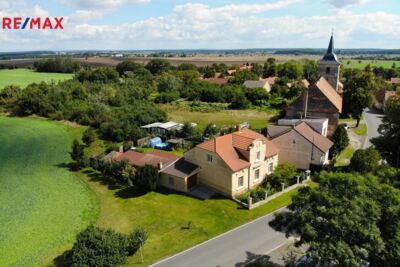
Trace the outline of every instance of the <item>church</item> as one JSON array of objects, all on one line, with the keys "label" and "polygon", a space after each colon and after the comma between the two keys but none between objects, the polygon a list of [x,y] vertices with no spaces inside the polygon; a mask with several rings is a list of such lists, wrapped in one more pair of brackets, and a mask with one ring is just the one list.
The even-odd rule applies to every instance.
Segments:
[{"label": "church", "polygon": [[328,136],[331,136],[339,122],[339,117],[342,111],[342,102],[343,85],[339,80],[340,68],[341,64],[338,59],[334,49],[334,39],[332,34],[327,51],[323,57],[318,63],[318,73],[319,77],[317,81],[308,87],[291,105],[286,108],[286,119],[316,119],[327,118],[329,123],[328,130]]}]

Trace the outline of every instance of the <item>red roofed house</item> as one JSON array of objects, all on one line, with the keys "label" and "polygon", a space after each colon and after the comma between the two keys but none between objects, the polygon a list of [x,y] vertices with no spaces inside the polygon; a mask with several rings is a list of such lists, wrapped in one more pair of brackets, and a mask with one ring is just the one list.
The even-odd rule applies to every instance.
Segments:
[{"label": "red roofed house", "polygon": [[243,129],[233,133],[218,137],[198,145],[196,147],[185,153],[185,160],[193,164],[200,166],[201,169],[197,175],[198,179],[197,183],[207,186],[226,196],[231,197],[237,196],[262,183],[278,164],[278,151],[275,145],[264,136],[258,133],[248,129]]}]

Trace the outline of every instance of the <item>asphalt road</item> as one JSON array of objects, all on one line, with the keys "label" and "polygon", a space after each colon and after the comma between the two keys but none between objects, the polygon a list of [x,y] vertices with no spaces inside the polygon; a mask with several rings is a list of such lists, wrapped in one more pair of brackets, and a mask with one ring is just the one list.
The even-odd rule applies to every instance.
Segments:
[{"label": "asphalt road", "polygon": [[214,267],[241,266],[253,259],[266,254],[290,242],[283,233],[274,231],[267,223],[273,219],[273,213],[243,225],[228,232],[205,242],[176,255],[154,264],[151,266],[158,267]]},{"label": "asphalt road", "polygon": [[379,136],[378,130],[379,126],[382,122],[382,119],[383,115],[377,112],[375,109],[367,108],[364,112],[364,119],[366,123],[368,128],[367,135],[364,145],[364,148],[368,148],[372,145],[370,141],[373,138]]}]

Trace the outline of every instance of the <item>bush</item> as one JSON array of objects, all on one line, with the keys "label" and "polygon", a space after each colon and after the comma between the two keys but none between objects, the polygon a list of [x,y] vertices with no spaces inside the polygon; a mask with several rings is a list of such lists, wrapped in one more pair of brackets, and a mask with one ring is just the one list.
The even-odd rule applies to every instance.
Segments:
[{"label": "bush", "polygon": [[355,152],[351,160],[350,165],[349,167],[354,171],[358,172],[363,173],[373,172],[378,169],[381,159],[381,157],[378,151],[372,147],[370,147],[366,149],[360,149]]},{"label": "bush", "polygon": [[89,146],[94,142],[96,137],[94,132],[93,129],[89,128],[85,130],[82,137],[82,141],[88,146]]},{"label": "bush", "polygon": [[138,169],[135,176],[133,183],[137,186],[141,188],[146,191],[153,191],[156,189],[158,182],[159,176],[158,172],[158,168],[154,167],[151,165],[146,165],[143,167]]},{"label": "bush", "polygon": [[114,266],[123,264],[127,261],[127,256],[132,255],[137,251],[141,244],[143,246],[147,238],[147,234],[144,230],[140,229],[135,230],[131,235],[127,236],[116,232],[110,229],[106,230],[91,226],[76,236],[77,240],[72,249],[72,266],[76,267],[85,266],[93,267],[102,266]]},{"label": "bush", "polygon": [[268,181],[270,183],[271,187],[277,190],[280,190],[281,186],[282,186],[281,183],[285,183],[285,186],[292,184],[297,173],[296,172],[296,167],[293,166],[288,164],[281,164],[275,169],[273,173],[269,176]]}]

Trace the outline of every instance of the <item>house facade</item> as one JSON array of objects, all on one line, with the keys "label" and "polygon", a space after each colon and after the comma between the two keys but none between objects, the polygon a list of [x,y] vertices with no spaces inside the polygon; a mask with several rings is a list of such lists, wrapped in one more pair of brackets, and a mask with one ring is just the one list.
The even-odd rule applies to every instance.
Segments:
[{"label": "house facade", "polygon": [[268,126],[268,136],[278,149],[279,151],[279,163],[287,163],[295,166],[299,169],[309,170],[313,165],[316,166],[323,166],[329,163],[329,150],[333,144],[328,138],[316,131],[305,122],[300,122],[299,124],[291,126],[285,125],[272,125]]},{"label": "house facade", "polygon": [[197,180],[198,184],[207,186],[228,197],[235,197],[264,182],[268,174],[272,173],[274,169],[278,164],[278,151],[275,145],[264,136],[248,129],[244,129],[233,133],[212,139],[197,146],[191,150],[185,153],[185,160],[199,166],[201,169],[197,175]]}]

